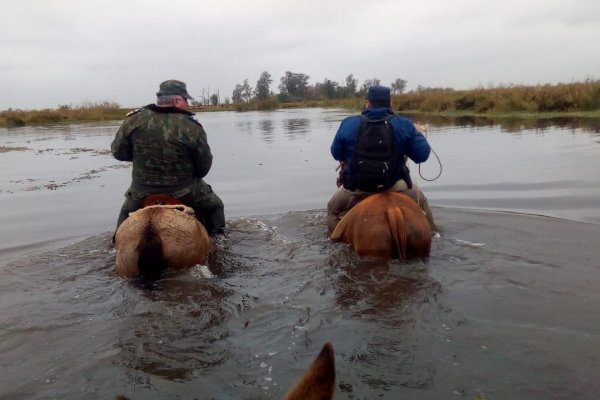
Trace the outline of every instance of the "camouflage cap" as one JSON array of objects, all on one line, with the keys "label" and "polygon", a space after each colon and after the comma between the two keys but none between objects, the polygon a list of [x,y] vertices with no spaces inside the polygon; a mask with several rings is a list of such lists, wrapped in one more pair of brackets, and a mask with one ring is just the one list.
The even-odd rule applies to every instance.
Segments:
[{"label": "camouflage cap", "polygon": [[161,83],[159,87],[159,92],[156,94],[158,97],[163,96],[173,96],[178,95],[190,100],[194,100],[194,98],[189,95],[186,88],[186,84],[184,82],[176,80],[168,80]]}]

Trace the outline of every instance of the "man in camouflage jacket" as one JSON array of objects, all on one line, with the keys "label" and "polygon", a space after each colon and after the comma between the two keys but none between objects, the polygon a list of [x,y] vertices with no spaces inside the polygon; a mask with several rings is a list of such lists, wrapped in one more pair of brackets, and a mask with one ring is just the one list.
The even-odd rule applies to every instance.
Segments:
[{"label": "man in camouflage jacket", "polygon": [[194,114],[188,111],[188,100],[193,99],[187,92],[185,83],[175,80],[169,80],[161,83],[157,96],[157,104],[150,104],[127,114],[111,145],[112,154],[119,161],[133,161],[131,186],[125,194],[125,199],[118,218],[117,227],[128,217],[129,213],[141,208],[144,197],[150,194],[167,193],[194,209],[196,216],[205,226],[210,235],[224,233],[225,222],[223,202],[202,179],[206,176],[212,166],[212,156],[205,132],[201,124],[194,119]]}]

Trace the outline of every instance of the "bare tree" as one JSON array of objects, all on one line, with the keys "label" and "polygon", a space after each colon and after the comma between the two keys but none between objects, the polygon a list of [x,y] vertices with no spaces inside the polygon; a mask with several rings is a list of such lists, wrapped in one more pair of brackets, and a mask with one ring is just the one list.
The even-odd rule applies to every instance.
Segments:
[{"label": "bare tree", "polygon": [[232,99],[233,103],[237,103],[241,102],[243,97],[242,94],[243,90],[242,85],[238,84],[237,83],[232,93]]},{"label": "bare tree", "polygon": [[353,74],[351,74],[347,76],[345,80],[346,84],[345,90],[348,97],[353,97],[356,92],[358,85],[358,80],[354,78]]},{"label": "bare tree", "polygon": [[393,94],[401,94],[406,88],[407,81],[403,79],[398,78],[395,80],[396,81],[391,83],[391,87]]},{"label": "bare tree", "polygon": [[368,79],[364,81],[361,89],[359,93],[360,94],[364,96],[367,92],[370,87],[372,86],[376,86],[380,85],[380,81],[378,78],[374,78],[372,79]]}]

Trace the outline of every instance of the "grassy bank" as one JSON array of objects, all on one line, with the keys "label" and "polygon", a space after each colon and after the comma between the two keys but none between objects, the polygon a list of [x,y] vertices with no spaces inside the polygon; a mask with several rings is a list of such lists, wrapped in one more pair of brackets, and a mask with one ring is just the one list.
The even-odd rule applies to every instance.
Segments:
[{"label": "grassy bank", "polygon": [[122,120],[131,109],[125,109],[116,104],[108,102],[98,103],[88,104],[76,107],[66,106],[62,106],[56,109],[28,110],[8,110],[0,112],[0,126],[5,127],[18,127],[28,125],[42,125],[63,124],[83,122]]},{"label": "grassy bank", "polygon": [[[416,116],[450,118],[467,118],[474,117],[497,120],[518,119],[600,118],[600,81],[588,81],[566,84],[527,86],[506,86],[465,90],[459,90],[436,88],[425,88],[392,96],[393,109],[400,114]],[[122,120],[130,109],[122,108],[117,104],[108,102],[96,104],[89,104],[79,107],[63,106],[56,109],[35,110],[31,111],[9,110],[0,112],[0,126],[7,127],[116,120]],[[358,111],[363,108],[365,101],[359,97],[329,99],[319,98],[310,98],[284,102],[279,101],[278,96],[274,95],[266,100],[253,99],[248,102],[191,108],[193,112],[244,111],[254,111],[295,108],[339,108]]]},{"label": "grassy bank", "polygon": [[502,116],[526,116],[578,114],[583,117],[597,114],[600,110],[600,81],[588,81],[568,84],[528,86],[506,86],[459,91],[450,89],[427,89],[411,92],[394,97],[395,108],[399,111],[416,111],[428,113],[461,113]]}]

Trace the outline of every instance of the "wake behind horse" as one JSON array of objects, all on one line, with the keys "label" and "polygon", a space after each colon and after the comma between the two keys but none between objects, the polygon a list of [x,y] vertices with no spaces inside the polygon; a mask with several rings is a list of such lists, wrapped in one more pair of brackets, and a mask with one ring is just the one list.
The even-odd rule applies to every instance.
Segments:
[{"label": "wake behind horse", "polygon": [[206,265],[213,246],[206,229],[196,218],[192,209],[182,204],[163,204],[175,202],[155,197],[144,204],[153,204],[131,213],[127,219],[119,226],[115,238],[115,246],[117,253],[115,271],[118,275],[131,277],[141,275],[150,278],[157,278],[164,269],[169,268],[181,269],[199,264]]},{"label": "wake behind horse", "polygon": [[358,203],[339,221],[332,234],[331,239],[346,242],[351,244],[358,256],[370,256],[378,258],[395,258],[406,259],[416,257],[424,257],[429,256],[432,238],[432,230],[423,212],[416,202],[404,194],[396,192],[384,192],[371,195]]}]

